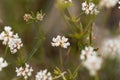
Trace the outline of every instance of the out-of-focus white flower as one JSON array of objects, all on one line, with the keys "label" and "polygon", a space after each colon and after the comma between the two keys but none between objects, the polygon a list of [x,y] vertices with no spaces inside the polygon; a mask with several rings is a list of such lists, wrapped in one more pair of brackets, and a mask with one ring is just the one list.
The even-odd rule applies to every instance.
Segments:
[{"label": "out-of-focus white flower", "polygon": [[99,6],[102,7],[110,8],[115,6],[118,2],[120,0],[101,0]]},{"label": "out-of-focus white flower", "polygon": [[53,80],[52,76],[50,72],[47,72],[47,69],[43,70],[41,70],[38,72],[37,73],[35,77],[37,78],[34,80]]},{"label": "out-of-focus white flower", "polygon": [[89,70],[91,76],[95,76],[98,70],[100,70],[100,69],[102,65],[103,59],[102,58],[98,56],[96,51],[94,51],[94,48],[90,46],[89,47],[85,47],[85,50],[82,50],[81,53],[80,58],[82,61],[83,66],[87,69]]},{"label": "out-of-focus white flower", "polygon": [[30,14],[25,14],[23,17],[26,22],[28,22],[31,18],[32,20],[32,15]]},{"label": "out-of-focus white flower", "polygon": [[5,30],[0,33],[0,41],[1,39],[3,41],[3,45],[8,45],[8,46],[10,49],[12,53],[16,53],[18,49],[20,49],[23,45],[21,40],[18,35],[19,34],[13,34],[12,30],[11,32],[12,28],[9,26],[5,26],[4,29]]},{"label": "out-of-focus white flower", "polygon": [[81,51],[80,59],[83,60],[84,60],[92,56],[95,56],[96,55],[96,51],[94,51],[94,48],[90,46],[89,47],[85,47],[85,48],[86,49]]},{"label": "out-of-focus white flower", "polygon": [[118,56],[120,52],[120,40],[117,38],[113,38],[115,39],[108,39],[104,40],[101,47],[100,52],[103,57],[108,57],[109,56],[111,58],[115,58],[115,56]]},{"label": "out-of-focus white flower", "polygon": [[2,69],[8,66],[8,64],[1,56],[0,59],[0,71],[2,71]]},{"label": "out-of-focus white flower", "polygon": [[16,70],[17,76],[24,77],[24,79],[28,79],[28,76],[29,78],[32,74],[33,70],[32,66],[31,68],[26,62],[25,67],[23,67],[17,68],[16,66]]},{"label": "out-of-focus white flower", "polygon": [[101,57],[95,56],[90,56],[90,57],[86,59],[83,63],[83,66],[89,70],[91,76],[95,76],[98,70],[100,70],[103,62],[103,59]]},{"label": "out-of-focus white flower", "polygon": [[89,15],[87,14],[98,14],[99,12],[97,9],[97,8],[94,3],[91,2],[87,3],[86,1],[82,3],[82,9],[85,13],[85,14]]},{"label": "out-of-focus white flower", "polygon": [[120,9],[120,1],[117,3],[119,4],[118,9]]},{"label": "out-of-focus white flower", "polygon": [[57,37],[52,39],[53,42],[51,42],[52,46],[57,46],[55,47],[59,46],[65,48],[66,48],[71,45],[70,44],[68,41],[68,38],[63,37],[65,36],[60,36],[58,35]]},{"label": "out-of-focus white flower", "polygon": [[72,3],[72,0],[64,0],[64,3]]}]

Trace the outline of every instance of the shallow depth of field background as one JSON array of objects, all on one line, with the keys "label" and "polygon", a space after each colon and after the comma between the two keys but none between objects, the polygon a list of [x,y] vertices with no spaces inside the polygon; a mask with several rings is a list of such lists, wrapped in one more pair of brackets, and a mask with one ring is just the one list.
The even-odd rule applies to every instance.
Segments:
[{"label": "shallow depth of field background", "polygon": [[[54,67],[59,65],[59,53],[58,48],[55,48],[51,46],[51,42],[53,37],[55,37],[59,34],[60,35],[65,35],[70,34],[68,27],[66,27],[64,20],[56,6],[55,2],[57,1],[53,0],[0,0],[0,32],[3,31],[4,26],[11,26],[13,31],[16,33],[18,33],[21,38],[23,42],[24,47],[18,51],[21,51],[22,51],[23,55],[23,59],[25,59],[29,54],[34,46],[37,38],[37,31],[36,26],[38,26],[42,28],[45,35],[45,40],[43,44],[40,49],[36,52],[32,59],[28,62],[32,65],[35,71],[33,75],[37,74],[35,72],[40,70],[41,69],[48,68],[51,72],[54,68]],[[120,27],[119,23],[120,17],[120,11],[117,4],[115,7],[108,9],[103,8],[100,13],[97,17],[95,23],[95,29],[94,31],[96,38],[94,41],[96,47],[100,47],[99,45],[105,37],[112,37],[120,34]],[[119,62],[112,60],[114,61],[109,61],[104,65],[107,65],[107,68],[101,69],[100,72],[100,80],[120,80],[120,66],[119,68],[120,63],[117,63]],[[10,65],[1,72],[0,73],[0,80],[12,80],[15,76],[16,78],[15,68],[17,65],[17,58],[19,54],[19,52],[18,53],[13,55],[9,53],[8,52],[6,60],[10,62]],[[70,44],[74,47],[67,57],[64,53],[64,67],[72,70],[76,68],[76,67],[80,62],[80,51],[77,51],[76,45],[73,43],[74,44]],[[45,14],[45,16],[43,20],[38,23],[26,23],[23,19],[24,14],[26,13],[30,13],[30,11],[36,12],[41,10],[42,9]],[[73,16],[78,15],[81,11],[81,2],[85,0],[75,0],[73,1],[74,5],[69,8],[70,11]],[[85,69],[81,68],[79,73],[79,77],[78,80],[94,80],[93,78],[89,76],[89,72]],[[3,55],[5,49],[5,46],[0,41],[0,56],[4,56]],[[88,22],[86,21],[89,20],[89,17],[83,16],[82,18],[84,22]],[[63,52],[66,53],[68,49],[63,49]]]}]

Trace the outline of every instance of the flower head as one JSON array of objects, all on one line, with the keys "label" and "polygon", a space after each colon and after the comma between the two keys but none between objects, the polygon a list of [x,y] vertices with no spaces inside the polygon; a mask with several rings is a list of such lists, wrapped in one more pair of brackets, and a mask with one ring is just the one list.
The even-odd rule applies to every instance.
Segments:
[{"label": "flower head", "polygon": [[98,56],[96,51],[94,51],[94,48],[90,46],[89,47],[85,47],[85,50],[82,50],[81,53],[80,58],[82,61],[83,66],[87,69],[89,70],[91,76],[95,76],[98,70],[101,68],[103,60],[102,58]]},{"label": "flower head", "polygon": [[31,18],[32,20],[32,15],[30,14],[25,14],[23,17],[26,22],[30,20]]},{"label": "flower head", "polygon": [[85,47],[85,49],[81,51],[80,59],[83,60],[87,59],[89,57],[96,55],[96,52],[95,52],[93,47],[89,46],[90,47]]},{"label": "flower head", "polygon": [[102,57],[108,57],[109,55],[109,58],[114,58],[119,55],[120,55],[119,52],[120,54],[120,40],[117,38],[113,38],[115,39],[108,39],[104,40],[101,46],[100,53],[104,53],[100,55],[104,56]]},{"label": "flower head", "polygon": [[47,69],[43,70],[42,70],[38,72],[37,73],[35,77],[37,78],[34,80],[53,80],[52,76],[50,72],[47,72]]},{"label": "flower head", "polygon": [[88,58],[83,62],[83,66],[87,68],[89,71],[91,76],[95,76],[97,71],[100,70],[101,66],[102,66],[102,62],[103,62],[102,58],[97,56],[92,56]]},{"label": "flower head", "polygon": [[52,39],[53,42],[52,43],[51,42],[52,46],[57,46],[55,47],[59,46],[65,48],[66,48],[71,45],[70,44],[68,41],[68,38],[63,37],[65,36],[60,36],[58,35],[57,37]]},{"label": "flower head", "polygon": [[16,53],[18,49],[19,50],[23,45],[22,42],[20,38],[15,38],[14,40],[14,38],[9,41],[9,46],[12,53]]},{"label": "flower head", "polygon": [[40,21],[42,21],[45,15],[45,14],[42,13],[42,10],[41,12],[37,12],[36,19]]},{"label": "flower head", "polygon": [[118,2],[120,0],[101,0],[99,6],[102,7],[110,8],[115,6]]},{"label": "flower head", "polygon": [[0,71],[2,71],[2,69],[8,66],[8,64],[1,56],[0,59]]},{"label": "flower head", "polygon": [[31,76],[33,71],[32,67],[31,67],[27,64],[25,64],[25,67],[23,67],[17,68],[16,66],[16,70],[17,76],[24,77],[24,79],[29,79],[27,78]]},{"label": "flower head", "polygon": [[85,14],[89,15],[87,14],[98,14],[99,12],[96,7],[94,3],[91,2],[87,3],[86,1],[82,3],[82,9],[85,13]]},{"label": "flower head", "polygon": [[4,29],[5,30],[0,33],[0,40],[2,40],[4,45],[7,45],[10,40],[13,36],[13,32],[11,31],[11,27],[9,26],[5,26]]},{"label": "flower head", "polygon": [[4,29],[5,30],[0,33],[0,40],[4,41],[3,42],[3,45],[8,45],[8,46],[10,49],[12,53],[16,53],[18,49],[19,50],[23,45],[22,42],[18,35],[19,34],[14,34],[12,30],[11,32],[12,28],[9,26],[5,26]]}]

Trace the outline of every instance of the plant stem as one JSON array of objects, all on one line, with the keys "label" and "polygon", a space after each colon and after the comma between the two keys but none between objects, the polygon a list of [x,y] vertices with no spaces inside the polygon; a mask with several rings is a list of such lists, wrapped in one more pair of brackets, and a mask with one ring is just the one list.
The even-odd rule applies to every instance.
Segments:
[{"label": "plant stem", "polygon": [[82,12],[75,18],[78,19],[79,19],[82,14],[84,14],[84,12]]},{"label": "plant stem", "polygon": [[4,55],[4,59],[6,57],[8,49],[8,44],[5,49]]},{"label": "plant stem", "polygon": [[62,76],[63,80],[66,80],[65,76]]},{"label": "plant stem", "polygon": [[60,56],[60,60],[61,70],[63,68],[63,64],[62,55],[62,49],[61,47],[59,51]]},{"label": "plant stem", "polygon": [[80,68],[82,64],[79,64],[73,73],[74,76],[76,73]]},{"label": "plant stem", "polygon": [[39,48],[40,44],[40,42],[42,41],[38,40],[33,49],[28,57],[25,61],[26,64],[33,56]]},{"label": "plant stem", "polygon": [[92,31],[93,33],[92,28],[92,24],[90,27],[89,38],[89,45],[92,45]]},{"label": "plant stem", "polygon": [[95,80],[99,80],[99,77],[97,73],[95,76]]},{"label": "plant stem", "polygon": [[59,75],[54,77],[53,80],[57,79],[61,77],[62,77],[63,80],[66,80],[65,75],[64,77],[65,72],[62,73],[62,71],[60,75],[59,73]]}]

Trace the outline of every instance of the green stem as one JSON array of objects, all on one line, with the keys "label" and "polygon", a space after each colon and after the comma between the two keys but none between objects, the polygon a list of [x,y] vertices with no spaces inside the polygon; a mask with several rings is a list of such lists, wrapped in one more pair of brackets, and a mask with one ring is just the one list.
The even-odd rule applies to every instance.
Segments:
[{"label": "green stem", "polygon": [[[35,24],[37,31],[38,29],[38,34],[37,38],[38,36],[38,41],[37,42],[35,41],[36,42],[34,47],[33,45],[33,48],[30,54],[25,61],[26,62],[28,62],[33,56],[37,51],[40,47],[40,49],[41,51],[43,47],[42,46],[44,38],[44,34],[40,26],[39,27],[39,23],[38,22],[36,26]],[[43,54],[42,52],[41,54]]]},{"label": "green stem", "polygon": [[84,12],[82,12],[75,18],[78,19],[79,19],[82,14],[84,14]]},{"label": "green stem", "polygon": [[42,41],[38,40],[33,49],[28,57],[25,61],[26,64],[33,56],[39,48],[40,44],[40,42]]},{"label": "green stem", "polygon": [[[71,27],[76,31],[77,31],[78,25],[76,24],[77,23],[69,20],[68,21],[70,24],[71,25],[75,27]],[[63,12],[65,12],[65,15],[69,17],[69,19],[73,20],[71,19],[73,19],[68,9],[67,9]]]},{"label": "green stem", "polygon": [[95,76],[95,80],[99,80],[99,77],[97,73]]},{"label": "green stem", "polygon": [[95,18],[94,18],[90,20],[83,33],[84,35],[86,33],[89,27],[93,22]]},{"label": "green stem", "polygon": [[90,27],[89,38],[89,45],[92,45],[92,24]]},{"label": "green stem", "polygon": [[60,57],[60,61],[61,69],[63,67],[63,63],[62,56],[62,49],[61,47],[59,51]]},{"label": "green stem", "polygon": [[72,18],[70,14],[68,9],[67,10],[66,8],[65,13],[69,18]]},{"label": "green stem", "polygon": [[63,74],[61,71],[61,74],[57,76],[54,77],[53,80],[57,79],[61,77],[62,77],[63,80],[67,80],[64,75],[64,71]]},{"label": "green stem", "polygon": [[63,80],[66,80],[65,76],[62,76]]},{"label": "green stem", "polygon": [[74,76],[76,73],[80,68],[82,64],[79,64],[73,73]]},{"label": "green stem", "polygon": [[8,44],[5,49],[4,56],[5,59],[7,54],[8,48]]},{"label": "green stem", "polygon": [[21,65],[24,65],[24,59],[22,53],[22,51],[20,51],[19,58],[20,56]]}]

